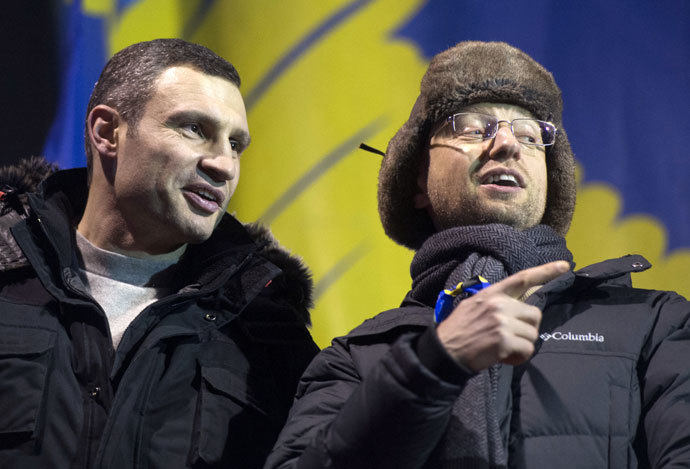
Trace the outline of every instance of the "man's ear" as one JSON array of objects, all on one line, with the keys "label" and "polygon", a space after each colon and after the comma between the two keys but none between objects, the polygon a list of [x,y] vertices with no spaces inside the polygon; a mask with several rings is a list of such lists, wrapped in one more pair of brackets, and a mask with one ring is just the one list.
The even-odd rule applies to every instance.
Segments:
[{"label": "man's ear", "polygon": [[90,143],[101,156],[114,158],[117,154],[118,146],[118,136],[123,122],[115,109],[103,104],[99,104],[92,109],[87,118]]},{"label": "man's ear", "polygon": [[420,164],[418,175],[416,181],[417,181],[418,191],[414,196],[414,207],[417,209],[425,209],[431,204],[428,195],[428,168],[429,162],[428,157]]}]

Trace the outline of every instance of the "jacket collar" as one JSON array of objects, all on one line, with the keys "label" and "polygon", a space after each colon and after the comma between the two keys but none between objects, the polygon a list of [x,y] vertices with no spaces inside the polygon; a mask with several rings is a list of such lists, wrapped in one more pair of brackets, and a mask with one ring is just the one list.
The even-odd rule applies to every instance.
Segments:
[{"label": "jacket collar", "polygon": [[578,270],[566,273],[546,284],[530,297],[529,303],[536,304],[539,297],[543,298],[548,294],[562,291],[571,287],[577,290],[583,290],[603,284],[632,287],[631,272],[641,272],[650,268],[651,264],[642,255],[627,255],[622,257],[607,260],[590,265]]},{"label": "jacket collar", "polygon": [[627,255],[622,257],[603,261],[586,267],[575,272],[576,276],[600,281],[607,280],[614,281],[619,279],[625,282],[624,285],[631,286],[630,277],[631,273],[645,271],[651,267],[651,263],[640,255]]},{"label": "jacket collar", "polygon": [[[180,261],[181,265],[191,278],[203,285],[210,283],[228,269],[239,265],[249,257],[257,257],[278,267],[283,273],[278,282],[281,286],[286,300],[305,312],[304,322],[310,322],[306,310],[312,307],[312,294],[313,284],[310,272],[298,257],[293,256],[276,241],[269,230],[257,224],[244,225],[232,216],[226,213],[208,241],[197,245],[190,245]],[[18,165],[0,170],[0,182],[16,197],[21,194],[29,200],[26,209],[27,223],[31,229],[38,229],[46,234],[52,252],[45,257],[57,262],[54,267],[61,270],[75,267],[74,246],[74,228],[84,212],[88,192],[86,168],[79,168],[53,172],[40,183],[40,179],[55,169],[43,160],[32,160],[30,165],[23,162]],[[23,222],[16,216],[11,219],[12,224]],[[27,265],[18,261],[17,266]]]},{"label": "jacket collar", "polygon": [[[622,257],[603,261],[583,268],[573,272],[567,272],[545,285],[529,298],[528,303],[543,306],[548,294],[553,294],[572,288],[579,290],[584,290],[602,284],[632,287],[631,273],[644,271],[652,266],[642,255],[627,255]],[[427,327],[433,323],[433,309],[412,298],[409,292],[404,299],[400,308],[385,311],[366,321],[350,333],[348,337],[368,336],[385,333],[397,328],[416,328]]]}]

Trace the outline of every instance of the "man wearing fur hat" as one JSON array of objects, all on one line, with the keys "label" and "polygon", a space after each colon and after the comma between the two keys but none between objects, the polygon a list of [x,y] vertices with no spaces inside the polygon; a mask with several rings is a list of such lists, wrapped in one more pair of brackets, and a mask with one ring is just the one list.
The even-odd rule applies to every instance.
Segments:
[{"label": "man wearing fur hat", "polygon": [[86,118],[87,168],[55,172],[36,187],[32,187],[53,170],[37,158],[3,172],[0,225],[0,462],[1,468],[103,468],[261,467],[286,418],[300,374],[318,350],[306,329],[312,284],[305,266],[280,248],[267,231],[242,225],[225,211],[239,179],[239,159],[250,139],[236,68],[208,49],[179,39],[161,39],[132,45],[116,54],[106,65],[91,95]]},{"label": "man wearing fur hat", "polygon": [[573,271],[574,262],[563,238],[569,227],[575,204],[574,160],[561,119],[561,94],[550,73],[521,51],[503,43],[464,42],[434,57],[422,81],[421,92],[407,121],[390,142],[379,173],[379,210],[386,233],[395,241],[416,251],[411,267],[412,287],[399,308],[376,315],[320,353],[305,372],[287,423],[267,463],[267,468],[419,468],[690,467],[690,305],[675,293],[632,289],[630,273],[650,267],[641,256],[625,256]]}]

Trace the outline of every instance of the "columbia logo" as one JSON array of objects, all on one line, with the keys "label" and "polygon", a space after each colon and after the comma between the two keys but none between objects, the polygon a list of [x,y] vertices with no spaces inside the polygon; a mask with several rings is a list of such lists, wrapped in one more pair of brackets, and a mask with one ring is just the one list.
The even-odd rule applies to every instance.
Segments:
[{"label": "columbia logo", "polygon": [[544,333],[539,336],[545,342],[551,339],[559,341],[575,341],[598,342],[605,342],[605,337],[597,333],[575,334],[571,332],[555,332],[553,333]]}]

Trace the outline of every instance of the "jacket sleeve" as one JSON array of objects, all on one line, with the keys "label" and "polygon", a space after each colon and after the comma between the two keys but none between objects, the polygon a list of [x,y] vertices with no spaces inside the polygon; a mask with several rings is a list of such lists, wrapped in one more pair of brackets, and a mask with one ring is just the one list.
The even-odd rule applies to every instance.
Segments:
[{"label": "jacket sleeve", "polygon": [[642,388],[643,422],[647,453],[652,468],[690,468],[690,304],[681,297],[673,294],[672,298],[662,303],[658,318],[648,345],[649,357],[641,384]]},{"label": "jacket sleeve", "polygon": [[[443,380],[421,363],[415,345],[420,337],[420,333],[408,333],[401,336],[390,345],[381,343],[354,345],[342,340],[336,340],[331,347],[324,349],[311,364],[300,382],[296,399],[285,426],[266,465],[266,469],[367,468],[418,468],[423,465],[445,430],[452,406],[469,374],[462,372],[455,374],[455,383]],[[434,332],[429,329],[422,337]]]}]

